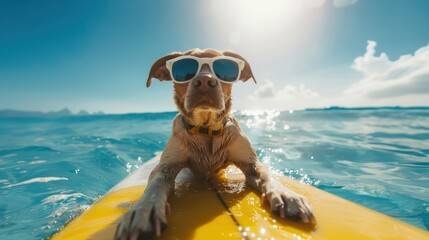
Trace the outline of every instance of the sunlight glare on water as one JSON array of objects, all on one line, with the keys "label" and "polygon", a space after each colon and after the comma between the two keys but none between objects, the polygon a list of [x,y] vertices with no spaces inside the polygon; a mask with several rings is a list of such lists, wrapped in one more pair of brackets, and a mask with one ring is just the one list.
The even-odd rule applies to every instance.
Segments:
[{"label": "sunlight glare on water", "polygon": [[[350,109],[291,111],[238,111],[234,112],[243,130],[256,150],[259,159],[275,171],[394,217],[424,229],[429,229],[429,160],[429,109],[382,109]],[[172,121],[176,113],[137,114],[55,118],[0,118],[0,217],[0,239],[42,239],[48,237],[77,215],[86,209],[119,181],[163,149],[171,133]],[[244,186],[228,189],[236,193]]]},{"label": "sunlight glare on water", "polygon": [[244,111],[236,113],[244,129],[257,151],[259,158],[273,170],[296,179],[303,183],[312,185],[389,215],[393,216],[425,229],[429,229],[429,213],[427,209],[429,198],[427,175],[429,168],[428,156],[429,150],[429,111],[425,109],[370,109],[356,110],[339,109],[335,110],[292,111],[277,113],[273,111]]}]

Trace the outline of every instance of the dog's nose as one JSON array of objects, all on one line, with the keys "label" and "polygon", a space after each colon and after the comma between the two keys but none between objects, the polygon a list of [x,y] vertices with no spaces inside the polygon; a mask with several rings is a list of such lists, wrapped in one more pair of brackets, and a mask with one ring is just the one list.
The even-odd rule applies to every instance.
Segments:
[{"label": "dog's nose", "polygon": [[195,78],[194,79],[192,82],[193,86],[202,90],[205,91],[211,88],[215,88],[217,84],[217,80],[213,78],[212,74],[206,73],[202,74],[201,74]]}]

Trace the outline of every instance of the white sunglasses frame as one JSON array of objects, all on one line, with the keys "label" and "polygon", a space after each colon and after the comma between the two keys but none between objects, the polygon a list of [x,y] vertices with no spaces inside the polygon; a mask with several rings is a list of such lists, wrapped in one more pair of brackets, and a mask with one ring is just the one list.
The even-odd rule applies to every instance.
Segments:
[{"label": "white sunglasses frame", "polygon": [[[233,57],[225,56],[219,56],[211,58],[201,58],[193,56],[181,56],[167,61],[166,63],[166,67],[169,71],[172,81],[178,84],[184,84],[189,82],[193,80],[200,73],[201,69],[204,64],[208,64],[212,73],[214,78],[219,81],[222,82],[230,84],[237,82],[240,78],[242,70],[244,69],[245,63],[244,61]],[[173,64],[177,61],[181,60],[183,59],[193,59],[197,61],[198,63],[198,67],[197,72],[196,72],[194,77],[188,80],[184,81],[179,81],[175,80],[172,71]],[[225,59],[233,61],[233,62],[237,63],[239,70],[239,72],[236,80],[232,81],[225,81],[217,77],[214,71],[213,66],[213,62],[220,59]]]}]

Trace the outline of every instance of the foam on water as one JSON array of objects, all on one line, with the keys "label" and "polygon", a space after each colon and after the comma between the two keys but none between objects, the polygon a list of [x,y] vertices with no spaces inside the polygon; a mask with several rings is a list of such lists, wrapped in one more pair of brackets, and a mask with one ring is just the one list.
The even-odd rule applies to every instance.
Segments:
[{"label": "foam on water", "polygon": [[[256,149],[261,161],[269,165],[271,169],[378,211],[391,215],[423,229],[429,229],[429,109],[348,109],[293,111],[282,112],[274,111],[249,111],[235,112],[244,130]],[[48,237],[89,206],[119,181],[163,149],[171,131],[171,122],[176,113],[157,113],[56,118],[0,118],[0,239],[40,239]]]}]

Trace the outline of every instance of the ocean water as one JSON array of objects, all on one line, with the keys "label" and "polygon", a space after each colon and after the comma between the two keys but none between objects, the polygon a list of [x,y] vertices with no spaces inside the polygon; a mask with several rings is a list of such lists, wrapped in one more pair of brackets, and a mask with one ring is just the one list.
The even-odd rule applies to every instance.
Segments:
[{"label": "ocean water", "polygon": [[[245,111],[235,112],[243,129],[256,149],[261,161],[269,165],[271,169],[380,212],[387,214],[425,230],[429,229],[429,108],[392,109],[380,108],[376,109],[329,109],[279,112],[275,111]],[[43,239],[49,237],[71,219],[83,211],[119,181],[163,149],[169,137],[175,113],[146,113],[140,114],[61,117],[57,118],[40,117],[0,118],[0,239]]]}]

